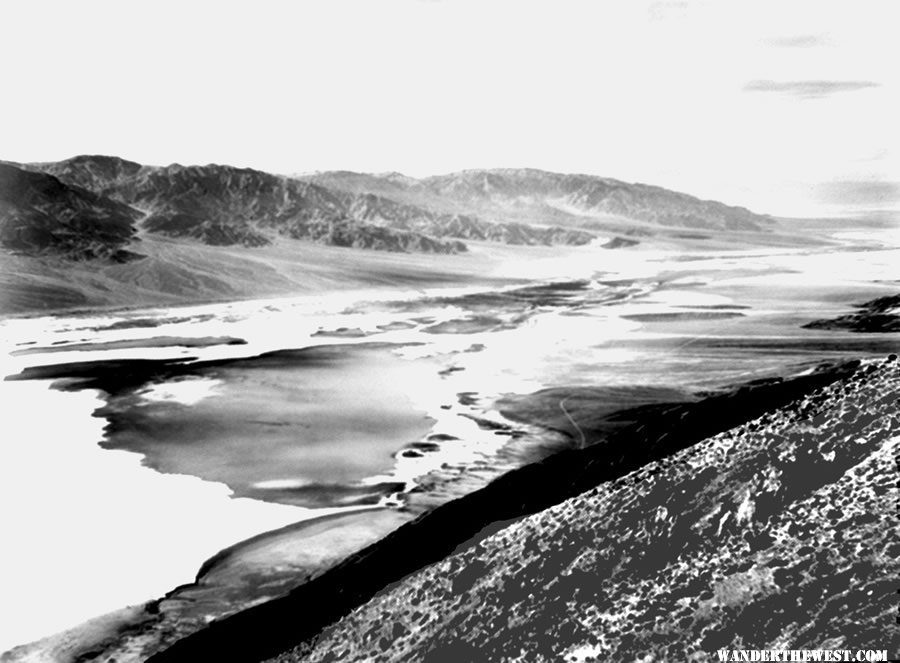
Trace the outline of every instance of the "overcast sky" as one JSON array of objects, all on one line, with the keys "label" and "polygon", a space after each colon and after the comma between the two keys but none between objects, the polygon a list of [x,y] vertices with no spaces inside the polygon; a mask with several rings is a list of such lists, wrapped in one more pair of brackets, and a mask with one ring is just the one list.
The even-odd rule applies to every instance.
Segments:
[{"label": "overcast sky", "polygon": [[175,1],[27,1],[1,5],[0,158],[18,161],[56,160],[82,153],[114,154],[145,163],[225,163],[283,173],[336,169],[434,174],[468,168],[524,166],[647,182],[777,215],[811,215],[900,208],[898,38],[900,3],[893,0],[656,0],[649,2],[630,0],[469,0]]}]

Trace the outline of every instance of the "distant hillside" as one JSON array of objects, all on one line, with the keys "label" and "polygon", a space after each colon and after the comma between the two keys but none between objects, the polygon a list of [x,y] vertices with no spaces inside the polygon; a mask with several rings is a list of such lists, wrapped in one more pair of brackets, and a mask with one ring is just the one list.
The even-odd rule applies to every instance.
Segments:
[{"label": "distant hillside", "polygon": [[123,249],[135,236],[135,222],[143,215],[131,207],[79,187],[66,184],[51,175],[26,171],[0,162],[0,245],[9,250],[28,255],[56,255],[79,260],[92,259],[126,260],[134,256]]},{"label": "distant hillside", "polygon": [[153,167],[149,167],[117,157],[97,155],[80,155],[63,161],[27,164],[22,167],[41,171],[53,175],[70,184],[91,190],[102,195],[109,195],[115,192],[116,185],[129,181],[143,171],[153,170]]},{"label": "distant hillside", "polygon": [[[386,282],[407,281],[409,273],[429,274],[432,270],[417,263],[415,254],[462,254],[475,242],[537,247],[586,245],[600,239],[604,248],[625,251],[654,237],[675,248],[691,242],[709,246],[731,247],[737,229],[740,243],[775,245],[806,243],[809,238],[768,231],[772,220],[743,210],[660,189],[582,175],[561,175],[531,170],[470,171],[418,180],[396,173],[372,175],[341,171],[305,177],[289,177],[229,166],[149,166],[112,156],[84,155],[57,162],[22,164],[0,162],[0,312],[87,306],[220,300],[224,298],[303,291],[325,270],[329,281],[368,283],[352,265],[378,263],[373,272]],[[391,261],[343,253],[327,266],[306,264],[304,243],[407,254],[411,265],[390,267]],[[454,282],[481,258],[436,268]],[[481,244],[475,253],[488,260],[495,250]]]},{"label": "distant hillside", "polygon": [[62,162],[38,164],[28,166],[141,209],[148,214],[142,225],[146,231],[198,240],[208,244],[258,246],[268,244],[273,234],[343,246],[400,251],[452,253],[466,250],[463,242],[444,239],[474,239],[516,244],[586,244],[595,238],[592,233],[561,228],[533,227],[518,223],[490,223],[470,216],[449,214],[388,199],[369,192],[357,193],[324,187],[312,182],[278,176],[254,170],[215,165],[150,167],[112,157],[80,156]]},{"label": "distant hillside", "polygon": [[486,220],[560,225],[583,228],[605,228],[615,221],[654,225],[663,227],[759,232],[775,223],[770,217],[753,213],[748,210],[698,198],[654,186],[627,183],[612,179],[587,175],[561,174],[531,169],[495,169],[491,170],[470,170],[418,180],[395,173],[370,175],[341,171],[325,172],[303,178],[327,187],[356,194],[370,193],[411,204],[426,205],[446,213],[473,215]]},{"label": "distant hillside", "polygon": [[[54,176],[65,185],[131,206],[145,214],[139,225],[143,231],[215,245],[263,246],[277,235],[341,246],[398,251],[453,253],[467,250],[461,240],[481,240],[523,245],[586,244],[597,238],[593,231],[648,235],[656,230],[679,228],[756,232],[767,230],[775,221],[747,210],[655,187],[586,175],[566,175],[530,169],[473,170],[417,180],[397,173],[374,175],[337,171],[292,178],[224,165],[151,167],[111,156],[84,155],[58,162],[20,165],[21,168]],[[120,213],[135,217],[122,206]]]},{"label": "distant hillside", "polygon": [[565,175],[530,169],[474,170],[416,180],[396,173],[372,175],[340,171],[295,178],[228,166],[147,166],[110,156],[85,155],[58,162],[25,165],[21,167],[55,176],[64,183],[134,207],[146,214],[139,227],[144,231],[216,245],[263,246],[277,235],[341,246],[398,251],[453,253],[466,250],[464,239],[524,245],[587,244],[596,238],[595,231],[645,235],[672,228],[760,232],[770,227],[774,220],[742,209],[655,187],[584,175]]},{"label": "distant hillside", "polygon": [[145,166],[113,157],[97,156],[80,156],[61,162],[29,165],[37,169],[139,209],[147,215],[141,224],[143,230],[168,236],[194,239],[210,245],[262,246],[270,243],[274,235],[314,241],[331,245],[397,251],[452,253],[466,250],[462,242],[444,242],[416,231],[383,227],[352,216],[343,197],[318,186],[256,171],[225,166],[183,166],[176,164],[165,167]]},{"label": "distant hillside", "polygon": [[554,226],[533,226],[516,222],[486,222],[472,215],[453,213],[442,213],[412,205],[399,203],[387,198],[371,193],[354,194],[344,192],[343,199],[350,213],[355,217],[397,228],[410,229],[440,237],[493,241],[519,245],[550,245],[557,244],[578,245],[587,244],[596,237],[591,233]]}]

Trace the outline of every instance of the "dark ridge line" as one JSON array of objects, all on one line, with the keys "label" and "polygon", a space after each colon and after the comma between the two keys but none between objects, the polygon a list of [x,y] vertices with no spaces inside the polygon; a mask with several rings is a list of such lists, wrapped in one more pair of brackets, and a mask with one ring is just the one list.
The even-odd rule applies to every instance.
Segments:
[{"label": "dark ridge line", "polygon": [[836,331],[846,331],[865,334],[880,334],[900,332],[900,314],[894,313],[900,306],[900,294],[878,297],[862,303],[853,305],[855,312],[828,319],[817,319],[801,326],[806,329]]},{"label": "dark ridge line", "polygon": [[789,379],[759,381],[695,402],[640,407],[639,422],[583,449],[562,451],[541,461],[507,473],[481,489],[434,509],[283,596],[217,621],[148,658],[146,663],[172,663],[204,660],[258,662],[277,655],[316,636],[322,630],[391,585],[426,566],[458,551],[462,544],[475,545],[492,524],[533,514],[716,434],[735,427],[803,397],[820,388],[851,375],[860,365],[859,360],[835,364],[824,364],[814,373]]}]

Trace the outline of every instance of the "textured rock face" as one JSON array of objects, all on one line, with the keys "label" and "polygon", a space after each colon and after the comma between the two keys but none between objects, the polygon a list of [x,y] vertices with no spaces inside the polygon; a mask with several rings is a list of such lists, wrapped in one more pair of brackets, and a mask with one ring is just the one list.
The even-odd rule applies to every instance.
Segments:
[{"label": "textured rock face", "polygon": [[895,359],[864,367],[852,376],[792,405],[703,442],[508,527],[471,548],[407,578],[277,661],[655,661],[716,660],[719,648],[854,648],[900,650],[900,637],[895,625],[898,562],[896,457],[900,449],[900,366]]},{"label": "textured rock face", "polygon": [[31,255],[59,255],[75,259],[106,258],[121,261],[134,256],[121,249],[132,240],[135,230],[133,223],[142,215],[128,206],[76,186],[67,185],[54,176],[26,171],[0,162],[0,244],[8,249]]}]

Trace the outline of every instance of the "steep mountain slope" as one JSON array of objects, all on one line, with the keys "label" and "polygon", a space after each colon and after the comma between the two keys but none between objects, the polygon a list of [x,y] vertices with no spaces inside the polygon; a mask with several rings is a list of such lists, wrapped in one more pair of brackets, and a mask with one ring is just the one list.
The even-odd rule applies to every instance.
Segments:
[{"label": "steep mountain slope", "polygon": [[464,663],[471,661],[712,661],[720,649],[887,649],[890,658],[900,653],[900,634],[895,627],[895,579],[900,567],[896,529],[896,456],[900,439],[900,416],[895,405],[900,394],[900,367],[894,355],[777,411],[672,455],[516,523],[464,551],[404,579],[311,640],[278,658],[279,663],[329,661]]},{"label": "steep mountain slope", "polygon": [[141,213],[124,204],[76,186],[66,184],[51,175],[26,171],[0,162],[0,243],[4,248],[28,255],[56,255],[74,259],[89,259],[96,258],[123,261],[135,256],[123,249],[134,238],[135,230],[134,223],[141,217]]},{"label": "steep mountain slope", "polygon": [[495,169],[491,170],[471,170],[417,180],[397,174],[369,175],[339,171],[306,176],[307,180],[352,193],[370,192],[412,204],[427,204],[446,213],[469,214],[485,219],[561,225],[589,228],[607,227],[612,220],[628,221],[665,227],[759,232],[774,224],[771,218],[717,202],[701,200],[685,194],[643,184],[631,184],[612,179],[586,175],[561,174],[531,169]]}]

